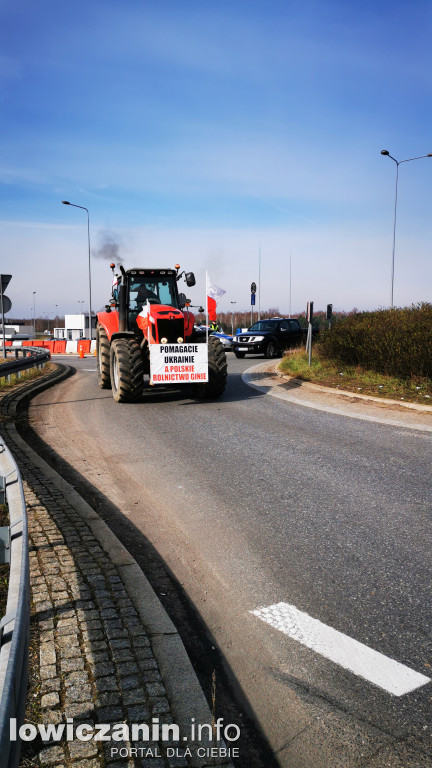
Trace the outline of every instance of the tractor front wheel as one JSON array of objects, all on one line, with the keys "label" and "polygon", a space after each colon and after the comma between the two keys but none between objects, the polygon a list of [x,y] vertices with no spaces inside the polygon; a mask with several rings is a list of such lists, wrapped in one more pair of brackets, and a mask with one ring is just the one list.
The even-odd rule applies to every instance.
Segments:
[{"label": "tractor front wheel", "polygon": [[111,389],[110,362],[110,345],[106,331],[102,328],[98,326],[96,344],[97,354],[97,370],[99,387],[103,389]]},{"label": "tractor front wheel", "polygon": [[114,340],[111,345],[110,356],[110,371],[112,391],[114,400],[119,403],[128,402],[136,402],[142,397],[144,381],[144,368],[139,344],[133,339],[121,338]]},{"label": "tractor front wheel", "polygon": [[214,399],[220,397],[225,389],[227,376],[227,365],[225,349],[219,339],[214,336],[208,336],[208,382],[196,385],[194,392],[194,396],[198,399],[206,399],[204,398]]}]

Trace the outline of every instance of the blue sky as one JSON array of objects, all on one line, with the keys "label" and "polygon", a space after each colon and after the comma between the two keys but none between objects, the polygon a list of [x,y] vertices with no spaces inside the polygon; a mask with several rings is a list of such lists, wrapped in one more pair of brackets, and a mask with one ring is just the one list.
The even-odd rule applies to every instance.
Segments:
[{"label": "blue sky", "polygon": [[[194,304],[204,301],[205,272],[227,292],[217,307],[222,310],[249,308],[251,280],[258,282],[258,255],[261,248],[261,308],[278,307],[283,314],[289,311],[289,259],[292,263],[292,312],[302,311],[309,299],[320,309],[330,302],[338,309],[389,306],[396,164],[379,154],[385,148],[399,160],[432,153],[432,46],[432,3],[414,2],[238,0],[78,0],[72,5],[45,0],[0,0],[0,214],[1,272],[14,274],[7,292],[13,303],[12,315],[28,315],[36,290],[36,315],[75,311],[88,295],[86,218],[83,211],[60,205],[63,198],[90,209],[93,308],[99,309],[108,298],[110,282],[109,264],[97,255],[105,242],[116,242],[125,266],[171,266],[177,261],[197,275],[197,286],[189,293]],[[395,305],[431,300],[432,158],[401,165],[399,172],[398,222],[396,238]]]}]

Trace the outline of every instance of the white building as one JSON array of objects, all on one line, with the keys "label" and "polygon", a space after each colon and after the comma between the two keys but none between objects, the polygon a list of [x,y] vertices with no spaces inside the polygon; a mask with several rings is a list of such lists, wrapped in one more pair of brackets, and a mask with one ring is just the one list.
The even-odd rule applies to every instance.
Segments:
[{"label": "white building", "polygon": [[[12,338],[17,335],[23,335],[33,337],[34,332],[34,328],[32,325],[26,326],[28,325],[13,324],[9,325],[5,324],[5,338]],[[0,334],[3,335],[3,328],[0,324]]]},{"label": "white building", "polygon": [[[65,314],[65,328],[54,328],[54,339],[61,340],[65,339],[71,341],[79,340],[85,338],[89,339],[88,316],[83,313],[77,314]],[[96,327],[96,317],[92,315],[92,320],[93,338],[95,335],[94,331]]]}]

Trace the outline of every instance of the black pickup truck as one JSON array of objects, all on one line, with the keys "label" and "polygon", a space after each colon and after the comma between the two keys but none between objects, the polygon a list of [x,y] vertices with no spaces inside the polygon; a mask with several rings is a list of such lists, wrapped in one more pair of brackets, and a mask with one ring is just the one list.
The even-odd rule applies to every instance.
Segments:
[{"label": "black pickup truck", "polygon": [[[256,321],[247,331],[234,336],[232,348],[237,358],[242,358],[247,354],[258,354],[262,353],[268,358],[280,356],[285,349],[297,346],[306,341],[307,329],[303,329],[297,319],[287,318],[274,318]],[[313,337],[318,333],[318,329],[313,329]]]}]

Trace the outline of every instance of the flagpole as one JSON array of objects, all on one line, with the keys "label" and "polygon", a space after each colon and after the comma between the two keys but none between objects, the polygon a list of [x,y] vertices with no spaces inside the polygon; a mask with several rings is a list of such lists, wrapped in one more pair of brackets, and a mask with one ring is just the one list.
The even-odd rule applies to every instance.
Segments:
[{"label": "flagpole", "polygon": [[209,326],[208,317],[208,273],[206,269],[206,295],[205,299],[206,317],[206,344],[208,347],[208,324]]}]

